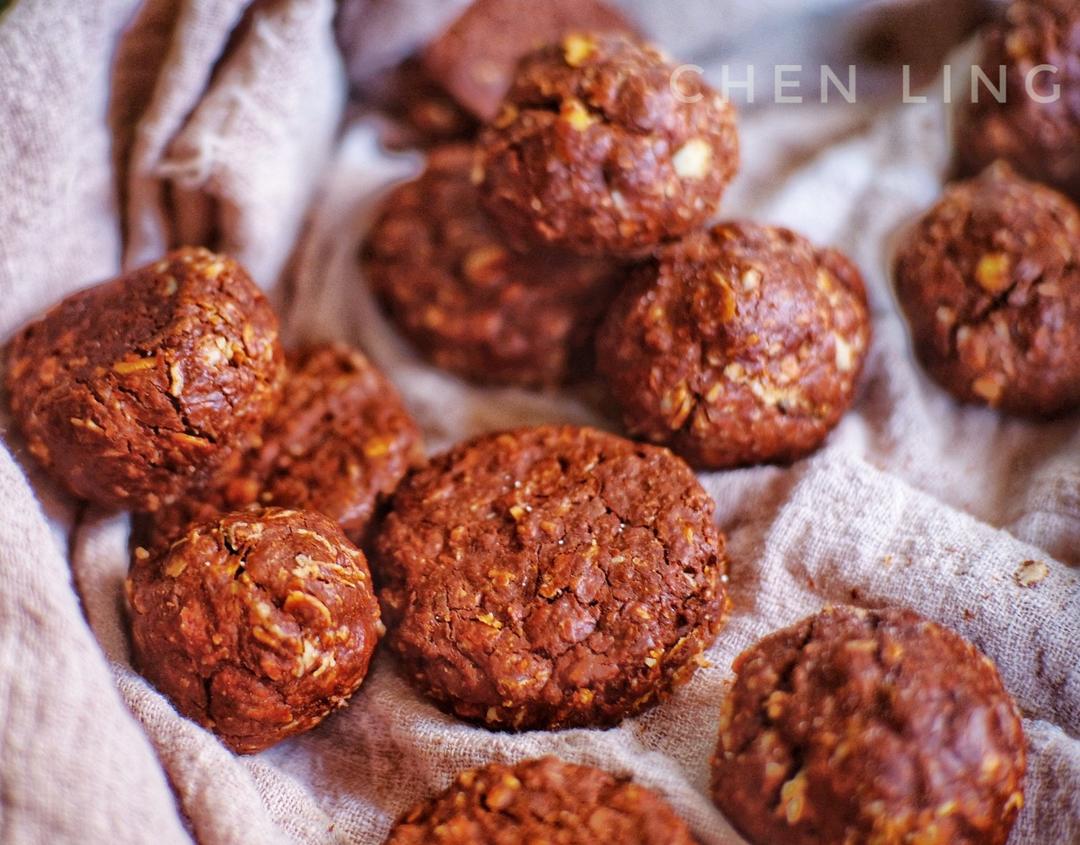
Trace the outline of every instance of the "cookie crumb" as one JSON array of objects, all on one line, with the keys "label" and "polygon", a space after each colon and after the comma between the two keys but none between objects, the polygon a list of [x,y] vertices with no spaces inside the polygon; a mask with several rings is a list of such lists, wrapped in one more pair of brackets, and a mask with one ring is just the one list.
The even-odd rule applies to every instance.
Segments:
[{"label": "cookie crumb", "polygon": [[1042,560],[1026,560],[1020,566],[1014,574],[1014,579],[1018,586],[1025,588],[1035,587],[1045,579],[1049,574],[1049,568]]}]

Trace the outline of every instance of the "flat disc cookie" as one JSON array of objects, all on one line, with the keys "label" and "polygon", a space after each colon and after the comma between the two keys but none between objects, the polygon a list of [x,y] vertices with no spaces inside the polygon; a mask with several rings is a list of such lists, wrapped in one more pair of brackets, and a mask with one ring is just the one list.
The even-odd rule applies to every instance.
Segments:
[{"label": "flat disc cookie", "polygon": [[614,724],[660,700],[694,671],[700,653],[712,641],[726,610],[724,545],[712,522],[713,504],[688,467],[668,451],[586,428],[550,426],[482,436],[453,449],[404,481],[376,541],[380,596],[392,632],[390,642],[413,682],[445,710],[493,728],[522,729]]},{"label": "flat disc cookie", "polygon": [[537,386],[556,384],[583,373],[591,362],[593,331],[623,276],[614,261],[582,258],[543,247],[514,253],[479,206],[476,187],[471,183],[472,149],[457,145],[432,152],[423,176],[394,190],[384,201],[382,214],[373,227],[364,248],[364,263],[372,286],[398,327],[428,359],[438,366],[477,382]]},{"label": "flat disc cookie", "polygon": [[912,230],[897,254],[895,278],[898,299],[911,327],[914,350],[929,374],[956,398],[1027,416],[1052,416],[1080,406],[1080,209],[1064,196],[1044,186],[1020,178],[1005,164],[990,167],[975,180],[953,184]]},{"label": "flat disc cookie", "polygon": [[669,446],[696,467],[719,468],[798,458],[817,448],[851,403],[871,335],[863,281],[856,267],[838,251],[818,248],[790,230],[736,221],[694,234],[660,252],[657,259],[642,266],[614,304],[598,334],[597,368],[607,380],[629,434]]},{"label": "flat disc cookie", "polygon": [[509,766],[496,763],[460,773],[453,784],[441,794],[418,805],[397,821],[384,845],[428,845],[434,841],[446,845],[532,845],[536,843],[558,843],[562,845],[696,845],[686,825],[660,796],[623,778],[589,766],[571,764],[550,756]]},{"label": "flat disc cookie", "polygon": [[254,504],[316,510],[334,519],[353,543],[363,543],[378,505],[390,494],[407,471],[424,460],[420,431],[404,407],[395,388],[361,352],[341,345],[318,345],[289,354],[283,400],[265,424],[258,444],[226,465],[212,482],[153,514],[140,515],[135,521],[131,543],[157,553],[182,535],[189,524]]},{"label": "flat disc cookie", "polygon": [[735,679],[721,710],[719,743],[713,765],[713,798],[732,824],[754,845],[844,843],[955,845],[1003,845],[1022,804],[1026,753],[1020,717],[992,662],[957,634],[905,609],[866,610],[842,606],[831,608],[769,636],[741,654],[734,663]]}]

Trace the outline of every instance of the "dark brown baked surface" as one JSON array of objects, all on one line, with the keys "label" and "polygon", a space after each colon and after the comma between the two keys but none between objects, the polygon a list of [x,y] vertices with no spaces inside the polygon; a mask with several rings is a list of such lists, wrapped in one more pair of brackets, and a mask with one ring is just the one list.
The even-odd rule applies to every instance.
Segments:
[{"label": "dark brown baked surface", "polygon": [[714,468],[796,459],[817,448],[850,405],[871,336],[863,281],[856,267],[836,250],[820,249],[790,230],[748,223],[723,223],[661,250],[657,259],[643,265],[617,299],[598,334],[598,365],[632,435],[667,445],[697,467]]},{"label": "dark brown baked surface", "polygon": [[225,515],[191,528],[161,559],[136,550],[126,586],[134,660],[139,671],[185,715],[212,730],[237,753],[254,753],[317,724],[333,709],[344,704],[363,679],[381,630],[379,609],[364,555],[350,543],[331,520],[315,512],[257,508]]},{"label": "dark brown baked surface", "polygon": [[424,68],[419,58],[414,56],[405,60],[376,83],[373,95],[374,105],[395,121],[395,126],[380,137],[391,148],[421,147],[426,148],[454,142],[468,142],[473,140],[480,126],[476,118],[455,101]]},{"label": "dark brown baked surface", "polygon": [[[957,122],[955,156],[960,176],[973,176],[998,159],[1004,159],[1025,176],[1055,186],[1080,200],[1080,5],[1073,0],[1016,0],[1003,8],[1000,18],[986,28],[979,64],[995,86],[999,84],[997,68],[1006,66],[1005,103],[999,103],[985,87],[980,90],[979,103],[966,102]],[[1038,66],[1052,66],[1057,71],[1033,73]],[[1038,98],[1053,98],[1055,86],[1060,86],[1058,96],[1050,102],[1039,102]]]},{"label": "dark brown baked surface", "polygon": [[738,167],[738,147],[734,111],[730,103],[694,76],[672,79],[675,69],[657,49],[618,35],[571,34],[560,44],[540,49],[524,58],[498,117],[480,133],[477,177],[483,203],[516,243],[548,243],[583,253],[621,255],[638,253],[703,225],[717,210],[724,190]]},{"label": "dark brown baked surface", "polygon": [[476,188],[471,182],[472,147],[450,146],[433,151],[423,176],[396,189],[384,201],[382,213],[368,236],[363,257],[369,281],[400,330],[435,364],[477,382],[537,386],[556,384],[582,374],[591,364],[594,329],[623,275],[618,265],[608,260],[583,258],[543,247],[516,254],[479,206]]},{"label": "dark brown baked surface", "polygon": [[377,575],[392,646],[411,681],[445,710],[492,728],[521,729],[613,724],[659,701],[691,675],[719,627],[726,609],[724,542],[712,523],[713,503],[687,466],[668,451],[586,428],[549,426],[485,435],[459,445],[407,479],[396,492],[391,510],[376,540]]},{"label": "dark brown baked surface", "polygon": [[445,31],[424,49],[421,62],[427,73],[466,109],[484,122],[492,119],[509,87],[518,61],[528,52],[542,45],[555,42],[572,30],[633,33],[634,28],[616,9],[598,0],[550,0],[523,2],[519,0],[475,0]]},{"label": "dark brown baked surface", "polygon": [[1004,163],[989,168],[975,180],[951,185],[940,200],[911,231],[897,253],[895,276],[897,296],[910,324],[915,352],[930,375],[958,399],[1029,416],[1051,416],[1080,406],[1080,210],[1064,196],[1048,188],[1017,177]]},{"label": "dark brown baked surface", "polygon": [[369,526],[379,506],[410,468],[423,462],[421,432],[404,407],[395,388],[361,352],[345,346],[326,344],[304,348],[289,354],[282,401],[268,419],[256,445],[227,463],[211,482],[182,496],[174,504],[135,519],[132,542],[157,554],[182,535],[189,524],[253,504],[315,510],[336,521],[351,541],[359,545],[366,541]]},{"label": "dark brown baked surface", "polygon": [[843,606],[831,608],[762,640],[735,659],[735,681],[722,707],[719,744],[713,763],[713,799],[736,828],[755,845],[841,843],[1002,845],[1023,802],[1026,750],[1019,714],[992,662],[957,634],[904,609],[868,611]]},{"label": "dark brown baked surface", "polygon": [[440,794],[416,806],[397,821],[385,845],[427,845],[436,842],[446,845],[536,845],[553,842],[562,845],[694,845],[695,841],[685,824],[659,795],[626,779],[592,767],[567,763],[551,756],[510,765],[495,763],[459,774],[453,784]]},{"label": "dark brown baked surface", "polygon": [[106,507],[152,510],[170,502],[245,445],[279,399],[282,364],[276,317],[255,284],[235,261],[200,248],[182,248],[155,263],[69,296],[14,337],[7,350],[6,386],[14,418],[35,457],[76,495]]}]

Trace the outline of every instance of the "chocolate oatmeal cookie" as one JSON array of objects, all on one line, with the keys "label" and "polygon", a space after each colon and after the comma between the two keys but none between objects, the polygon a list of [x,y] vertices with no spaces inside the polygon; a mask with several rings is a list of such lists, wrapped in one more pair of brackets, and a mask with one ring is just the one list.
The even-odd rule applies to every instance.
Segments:
[{"label": "chocolate oatmeal cookie", "polygon": [[513,252],[478,204],[476,189],[470,180],[472,149],[453,145],[433,152],[424,175],[390,193],[364,247],[363,259],[371,285],[402,332],[435,364],[477,382],[534,386],[552,385],[581,374],[589,366],[594,327],[611,299],[623,273],[609,260],[583,258],[543,247],[520,253]]},{"label": "chocolate oatmeal cookie", "polygon": [[790,230],[747,223],[724,223],[661,250],[657,259],[642,266],[616,301],[598,335],[598,369],[607,380],[630,434],[667,445],[698,468],[721,468],[770,461],[791,461],[816,449],[850,405],[869,341],[870,325],[862,280],[857,268],[838,251],[818,248]]},{"label": "chocolate oatmeal cookie", "polygon": [[759,844],[818,845],[822,843],[926,843],[936,845],[1002,845],[1022,805],[1026,752],[1019,714],[991,662],[957,634],[904,609],[865,610],[835,606],[764,639],[735,659],[735,682],[722,707],[719,744],[713,763],[713,799],[748,841]]},{"label": "chocolate oatmeal cookie", "polygon": [[353,543],[362,544],[377,506],[390,494],[407,471],[424,460],[420,431],[406,411],[394,387],[361,352],[341,345],[318,345],[289,354],[283,400],[266,423],[258,443],[226,464],[212,481],[157,512],[135,518],[132,542],[157,555],[183,534],[190,523],[212,519],[221,513],[257,504],[316,510],[335,520]]},{"label": "chocolate oatmeal cookie", "polygon": [[184,248],[166,255],[163,260],[72,295],[16,335],[8,349],[6,381],[13,416],[27,441],[30,452],[76,495],[106,507],[152,511],[172,501],[250,440],[279,399],[282,363],[275,315],[257,287],[235,261],[200,248]]},{"label": "chocolate oatmeal cookie", "polygon": [[979,65],[996,87],[999,67],[1006,66],[1005,103],[1000,103],[986,88],[981,89],[979,103],[966,103],[958,119],[955,155],[961,176],[973,176],[999,158],[1007,161],[1026,177],[1053,185],[1080,200],[1080,5],[1073,0],[1019,0],[1008,5],[999,20],[987,28]]},{"label": "chocolate oatmeal cookie", "polygon": [[410,679],[442,708],[492,728],[521,729],[613,724],[665,698],[674,686],[688,679],[719,627],[726,608],[724,543],[712,523],[713,503],[686,465],[667,451],[587,428],[550,426],[485,435],[454,448],[406,480],[395,494],[392,510],[376,539],[376,560],[391,643]]},{"label": "chocolate oatmeal cookie", "polygon": [[724,190],[738,167],[738,146],[733,107],[694,76],[675,77],[675,69],[657,50],[620,35],[571,34],[560,44],[543,48],[524,58],[498,117],[480,134],[477,178],[485,206],[518,243],[548,243],[586,254],[622,255],[644,252],[663,240],[678,237],[704,224],[717,211]]},{"label": "chocolate oatmeal cookie", "polygon": [[441,794],[420,804],[400,818],[386,839],[386,845],[427,845],[435,841],[447,845],[534,845],[539,842],[569,845],[692,845],[696,842],[684,823],[661,797],[629,780],[592,767],[568,763],[551,756],[507,766],[496,763],[460,773],[454,783]]},{"label": "chocolate oatmeal cookie", "polygon": [[500,102],[509,88],[518,62],[524,55],[541,45],[556,42],[571,31],[623,32],[632,33],[635,29],[616,9],[598,0],[548,0],[524,3],[519,0],[475,0],[445,31],[425,48],[422,57],[423,68],[461,105],[482,121],[489,121],[497,114]]},{"label": "chocolate oatmeal cookie", "polygon": [[383,142],[395,149],[413,146],[430,147],[448,143],[472,141],[479,128],[479,122],[459,105],[426,71],[417,57],[409,57],[373,86],[377,89],[371,94],[375,106],[395,121],[394,127],[380,137]]},{"label": "chocolate oatmeal cookie", "polygon": [[1004,164],[997,164],[972,181],[953,184],[934,208],[913,228],[898,253],[895,274],[896,294],[911,326],[915,352],[931,376],[957,398],[1028,416],[1052,416],[1080,406],[1080,211],[1064,195],[1018,177]]},{"label": "chocolate oatmeal cookie", "polygon": [[314,726],[335,708],[343,705],[363,679],[382,627],[366,559],[327,517],[311,512],[269,508],[229,514],[195,526],[160,559],[137,549],[126,585],[134,660],[139,671],[175,704],[180,712],[215,732],[234,752],[251,754]]}]

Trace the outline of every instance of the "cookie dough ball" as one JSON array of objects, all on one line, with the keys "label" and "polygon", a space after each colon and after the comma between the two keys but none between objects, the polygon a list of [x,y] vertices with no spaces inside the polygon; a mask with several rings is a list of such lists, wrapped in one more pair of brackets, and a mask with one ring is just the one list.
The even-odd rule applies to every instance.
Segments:
[{"label": "cookie dough ball", "polygon": [[13,416],[35,457],[76,495],[106,507],[153,511],[176,498],[253,438],[279,397],[282,368],[276,316],[251,279],[235,261],[200,248],[182,248],[155,263],[70,296],[17,335],[9,345],[6,381]]},{"label": "cookie dough ball", "polygon": [[614,8],[598,0],[546,0],[540,4],[523,3],[518,0],[474,0],[447,29],[426,47],[422,55],[423,68],[458,102],[480,120],[489,121],[496,116],[501,102],[511,84],[516,66],[521,58],[541,44],[556,42],[571,31],[633,32],[633,26]]},{"label": "cookie dough ball", "polygon": [[623,36],[575,34],[525,57],[498,118],[480,134],[477,174],[484,203],[509,234],[519,241],[558,245],[586,254],[634,254],[698,228],[716,212],[725,188],[737,169],[738,147],[733,107],[694,76],[681,76],[659,51]]},{"label": "cookie dough ball", "polygon": [[595,327],[622,277],[620,269],[609,260],[583,258],[547,248],[533,248],[521,254],[513,251],[479,206],[476,187],[470,181],[472,148],[454,145],[432,153],[425,174],[391,192],[365,246],[364,261],[371,284],[400,330],[436,365],[479,383],[549,386],[572,378],[588,369]]},{"label": "cookie dough ball", "polygon": [[335,520],[350,540],[359,545],[365,540],[376,510],[410,468],[424,461],[420,431],[405,409],[395,388],[362,353],[349,347],[328,344],[308,347],[289,355],[283,400],[267,421],[257,445],[227,464],[211,483],[184,495],[172,505],[136,518],[132,542],[157,554],[183,535],[188,525],[254,504],[315,510]]},{"label": "cookie dough ball", "polygon": [[[1006,66],[1005,103],[1000,103],[983,87],[978,103],[967,103],[957,122],[956,155],[961,175],[974,176],[998,158],[1007,161],[1027,177],[1056,186],[1080,199],[1080,6],[1073,0],[1022,0],[1009,4],[1001,19],[987,29],[980,65],[997,86],[997,67]],[[1037,70],[1040,66],[1056,68],[1056,72]]]},{"label": "cookie dough ball", "polygon": [[1006,165],[996,165],[971,182],[955,183],[909,234],[897,256],[895,278],[898,300],[910,323],[915,351],[930,375],[957,398],[1028,416],[1053,416],[1080,405],[1080,210],[1062,195],[1016,176]]},{"label": "cookie dough ball", "polygon": [[702,651],[711,643],[726,611],[724,543],[712,523],[713,503],[687,466],[669,452],[590,429],[568,426],[535,428],[482,436],[451,450],[403,482],[376,543],[383,609],[391,629],[390,642],[411,680],[443,709],[492,728],[523,729],[613,724],[657,702],[692,674]]},{"label": "cookie dough ball", "polygon": [[664,249],[656,260],[642,266],[617,300],[598,336],[598,368],[609,384],[630,434],[667,445],[698,468],[719,468],[800,458],[818,447],[850,405],[869,342],[870,327],[862,279],[856,267],[836,250],[819,249],[792,231],[748,223],[724,223]]},{"label": "cookie dough ball", "polygon": [[991,661],[955,633],[904,609],[867,610],[835,606],[764,639],[735,659],[735,682],[722,707],[719,745],[713,763],[713,800],[749,842],[812,845],[823,843],[936,843],[954,845],[1002,845],[1022,805],[1026,753],[1020,718]]},{"label": "cookie dough ball", "polygon": [[400,818],[386,839],[386,845],[426,845],[436,841],[445,845],[527,845],[531,843],[559,843],[563,845],[694,845],[695,841],[687,827],[664,800],[650,790],[596,768],[568,763],[551,756],[510,766],[496,763],[460,773],[454,783],[441,794],[420,804]]},{"label": "cookie dough ball", "polygon": [[381,629],[380,615],[365,558],[327,517],[311,512],[269,508],[229,514],[193,527],[160,559],[136,552],[126,585],[135,665],[183,714],[213,731],[236,753],[254,753],[317,724],[333,709],[342,706],[363,680]]}]

